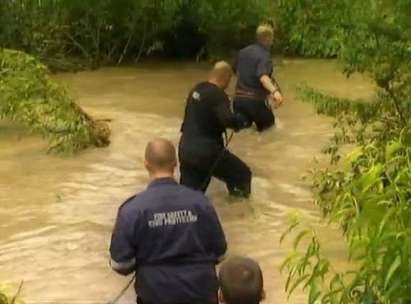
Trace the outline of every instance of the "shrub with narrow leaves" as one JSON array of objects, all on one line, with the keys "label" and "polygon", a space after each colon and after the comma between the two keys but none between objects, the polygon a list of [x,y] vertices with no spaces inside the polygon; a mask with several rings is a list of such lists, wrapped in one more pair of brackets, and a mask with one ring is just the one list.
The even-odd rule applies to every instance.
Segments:
[{"label": "shrub with narrow leaves", "polygon": [[[333,165],[325,169],[317,168],[312,171],[315,200],[327,223],[340,226],[348,248],[350,269],[343,271],[336,270],[333,264],[322,254],[322,245],[315,230],[301,228],[295,239],[294,251],[284,263],[282,269],[288,272],[287,289],[289,293],[302,286],[309,294],[309,303],[351,304],[380,303],[411,304],[411,173],[411,73],[410,23],[411,5],[410,1],[380,1],[367,0],[352,3],[352,14],[340,21],[347,25],[341,38],[342,46],[339,57],[347,75],[357,72],[363,73],[372,78],[378,89],[374,101],[355,101],[333,97],[305,87],[300,97],[314,104],[318,112],[335,118],[335,133],[325,151],[330,154]],[[351,152],[346,155],[340,150],[349,143]],[[299,226],[294,222],[290,230],[297,231]],[[308,247],[303,245],[302,239],[308,240]]]}]

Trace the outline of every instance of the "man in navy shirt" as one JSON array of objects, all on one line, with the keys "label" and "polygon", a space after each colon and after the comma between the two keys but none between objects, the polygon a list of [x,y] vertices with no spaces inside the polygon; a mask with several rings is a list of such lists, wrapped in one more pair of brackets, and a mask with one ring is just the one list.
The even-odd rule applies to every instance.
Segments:
[{"label": "man in navy shirt", "polygon": [[271,107],[271,102],[274,101],[274,107],[279,107],[283,102],[283,97],[277,84],[272,78],[273,66],[270,50],[273,42],[273,28],[267,25],[258,26],[257,33],[257,43],[251,45],[239,51],[234,61],[233,68],[237,75],[236,97],[234,100],[234,111],[242,114],[248,118],[249,124],[255,123],[258,131],[262,131],[272,127],[275,123],[275,119]]},{"label": "man in navy shirt", "polygon": [[200,192],[189,189],[176,183],[173,176],[177,162],[174,146],[168,140],[157,139],[150,142],[147,146],[145,154],[145,166],[149,174],[151,182],[146,190],[129,199],[120,207],[112,237],[110,249],[112,268],[119,273],[125,275],[136,272],[136,291],[139,303],[148,304],[213,304],[217,302],[217,295],[218,285],[216,275],[215,266],[226,252],[226,242],[224,233],[214,208],[205,196]]},{"label": "man in navy shirt", "polygon": [[231,112],[230,101],[224,90],[229,86],[232,75],[232,68],[227,62],[217,62],[209,75],[208,80],[197,84],[190,92],[187,98],[183,123],[181,129],[182,133],[179,146],[179,154],[181,178],[181,183],[191,188],[205,192],[212,176],[224,181],[231,195],[246,197],[250,196],[252,175],[250,169],[243,161],[226,149],[223,138],[227,127],[237,131],[248,126],[248,121],[244,116]]}]

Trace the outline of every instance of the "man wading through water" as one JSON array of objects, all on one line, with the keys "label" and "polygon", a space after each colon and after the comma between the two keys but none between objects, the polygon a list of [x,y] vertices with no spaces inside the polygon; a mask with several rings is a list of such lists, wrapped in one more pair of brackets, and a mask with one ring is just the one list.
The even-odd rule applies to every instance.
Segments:
[{"label": "man wading through water", "polygon": [[215,266],[226,252],[226,242],[223,230],[213,206],[202,193],[179,185],[174,179],[174,173],[177,162],[174,146],[169,141],[162,139],[157,139],[150,142],[147,146],[145,154],[145,166],[149,174],[151,182],[146,190],[126,201],[119,209],[110,247],[111,261],[112,268],[119,273],[125,275],[136,272],[136,291],[138,295],[138,303],[145,304],[216,304],[218,285]]},{"label": "man wading through water", "polygon": [[283,104],[283,97],[277,84],[271,77],[273,72],[273,65],[270,50],[273,43],[273,28],[268,25],[262,25],[258,27],[256,34],[257,38],[257,42],[239,51],[234,61],[233,68],[238,77],[234,102],[234,112],[243,114],[248,120],[248,127],[255,123],[258,131],[261,132],[275,125],[275,118],[271,107],[277,108]]},{"label": "man wading through water", "polygon": [[181,184],[205,192],[213,176],[225,182],[230,194],[236,196],[249,197],[251,189],[251,172],[246,164],[233,154],[228,151],[224,145],[223,134],[228,127],[237,131],[247,126],[247,120],[240,114],[233,113],[230,108],[230,100],[224,91],[229,85],[232,75],[231,66],[225,62],[217,62],[210,73],[208,81],[197,84],[191,91],[187,99],[183,124],[181,128],[182,133],[179,146],[179,154],[181,178]]}]

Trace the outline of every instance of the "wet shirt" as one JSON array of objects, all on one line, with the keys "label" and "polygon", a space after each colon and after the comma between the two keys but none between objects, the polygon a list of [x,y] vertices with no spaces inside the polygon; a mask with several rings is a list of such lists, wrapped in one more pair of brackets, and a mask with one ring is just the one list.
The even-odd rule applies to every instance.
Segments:
[{"label": "wet shirt", "polygon": [[217,284],[215,265],[220,257],[225,254],[226,248],[225,236],[215,211],[208,199],[201,193],[187,188],[178,184],[171,178],[156,179],[150,184],[147,190],[128,200],[120,207],[115,227],[113,232],[110,250],[112,262],[117,265],[127,265],[136,270],[136,292],[143,302],[160,304],[187,303],[214,303],[216,299]]},{"label": "wet shirt", "polygon": [[246,121],[237,114],[233,113],[230,108],[230,101],[223,89],[209,82],[201,82],[192,89],[187,98],[183,123],[181,129],[182,132],[185,137],[203,137],[214,140],[222,141],[222,135],[226,128],[231,128],[237,130],[245,127]]},{"label": "wet shirt", "polygon": [[273,70],[272,58],[269,49],[260,44],[256,43],[242,49],[238,53],[234,61],[233,67],[238,79],[237,82],[237,89],[253,93],[259,96],[266,96],[268,93],[261,83],[259,78],[264,75],[271,77]]}]

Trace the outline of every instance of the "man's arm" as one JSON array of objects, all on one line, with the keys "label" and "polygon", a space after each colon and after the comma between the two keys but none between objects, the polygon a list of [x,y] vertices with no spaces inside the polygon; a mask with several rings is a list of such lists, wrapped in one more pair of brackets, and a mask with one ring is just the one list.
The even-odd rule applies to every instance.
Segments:
[{"label": "man's arm", "polygon": [[265,74],[260,77],[260,81],[263,86],[266,90],[270,92],[270,94],[274,94],[275,91],[280,91],[278,87],[277,86],[268,75]]},{"label": "man's arm", "polygon": [[250,124],[246,118],[242,115],[238,113],[233,113],[230,108],[230,101],[227,96],[223,91],[221,94],[216,94],[215,99],[215,103],[214,110],[216,115],[222,126],[226,128],[234,129],[236,131],[249,127],[250,127]]},{"label": "man's arm", "polygon": [[278,87],[272,80],[268,75],[264,75],[260,77],[260,81],[265,89],[270,92],[270,97],[274,99],[275,101],[275,107],[277,108],[281,106],[284,100],[279,88]]},{"label": "man's arm", "polygon": [[270,94],[272,98],[276,101],[276,105],[274,106],[279,107],[283,102],[283,97],[281,93],[280,89],[275,81],[272,80],[270,76],[272,73],[273,67],[271,59],[263,57],[259,62],[258,62],[256,74],[262,85]]},{"label": "man's arm", "polygon": [[135,271],[136,265],[136,253],[135,236],[133,235],[135,223],[127,214],[124,214],[123,210],[120,208],[112,235],[110,250],[111,259],[110,264],[113,270],[122,275],[127,275]]},{"label": "man's arm", "polygon": [[214,253],[216,257],[218,262],[220,262],[224,259],[227,249],[227,244],[224,232],[217,214],[214,208],[207,199],[207,207],[206,211],[208,216],[207,217],[207,225],[209,233],[208,238],[212,252]]}]

